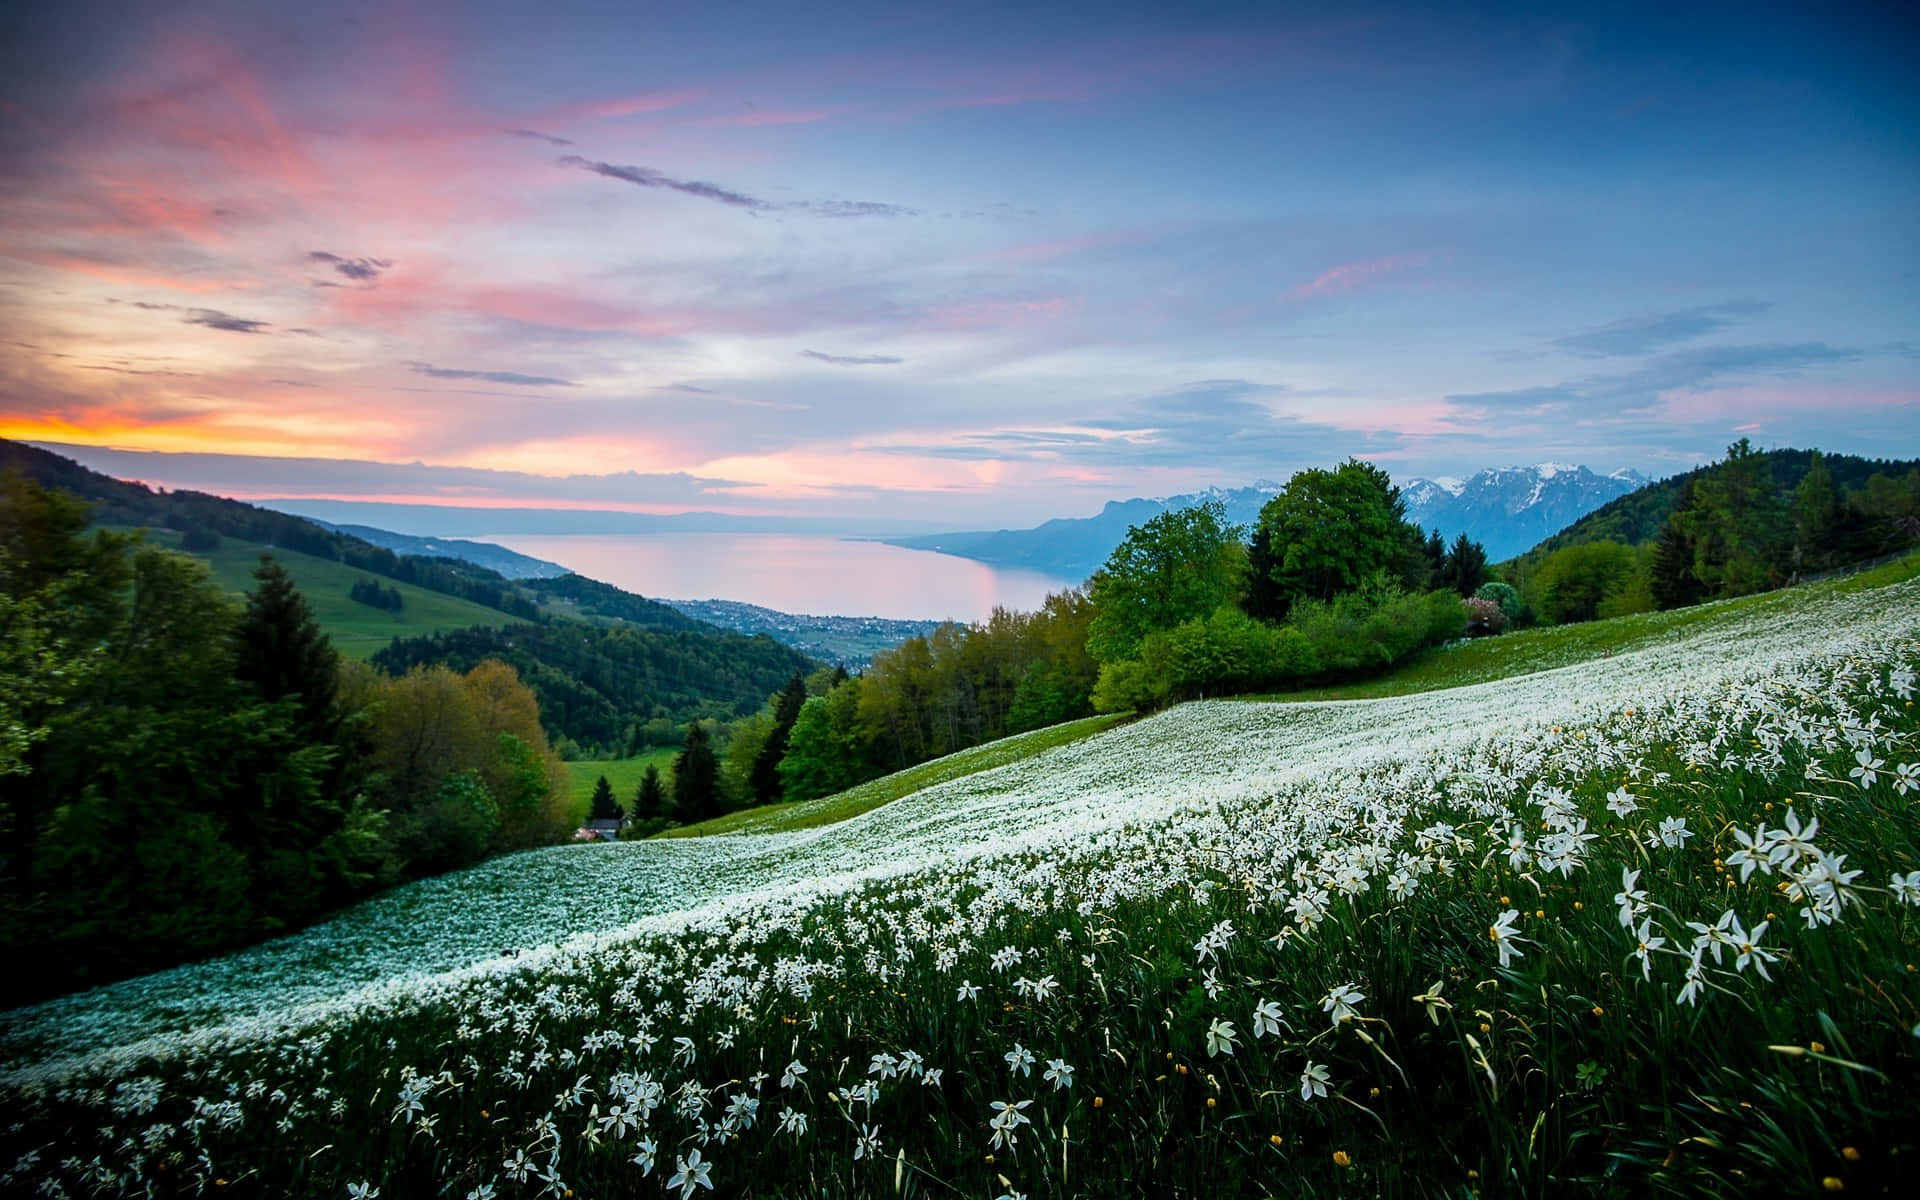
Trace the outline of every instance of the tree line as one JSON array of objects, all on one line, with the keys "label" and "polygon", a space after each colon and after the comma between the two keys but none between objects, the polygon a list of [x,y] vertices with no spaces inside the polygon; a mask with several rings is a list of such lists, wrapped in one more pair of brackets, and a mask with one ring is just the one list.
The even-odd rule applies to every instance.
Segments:
[{"label": "tree line", "polygon": [[339,658],[284,569],[266,557],[242,604],[223,594],[202,562],[122,534],[93,530],[87,504],[9,472],[0,501],[0,938],[17,962],[0,987],[3,1006],[212,954],[293,928],[391,883],[468,864],[491,853],[562,840],[572,829],[563,767],[547,744],[534,695],[505,663],[483,662],[462,673],[431,666],[393,677]]},{"label": "tree line", "polygon": [[1559,624],[1683,606],[1773,589],[1804,578],[1901,551],[1920,542],[1920,468],[1888,471],[1865,460],[1810,451],[1756,451],[1745,438],[1733,443],[1719,462],[1606,507],[1535,552],[1507,565],[1529,613]]},{"label": "tree line", "polygon": [[1264,508],[1251,531],[1229,525],[1218,502],[1163,514],[1135,527],[1086,586],[1050,595],[1034,614],[996,610],[988,620],[968,626],[949,624],[879,654],[860,676],[826,670],[794,675],[755,713],[724,728],[695,723],[676,762],[671,789],[655,790],[644,806],[636,796],[631,831],[648,834],[671,821],[697,822],[741,806],[816,798],[985,741],[1105,711],[1146,710],[1191,697],[1282,687],[1373,672],[1466,631],[1471,619],[1491,633],[1517,608],[1503,584],[1481,599],[1490,577],[1484,549],[1463,534],[1450,545],[1408,522],[1398,490],[1381,469],[1353,459],[1333,469],[1302,471]]}]

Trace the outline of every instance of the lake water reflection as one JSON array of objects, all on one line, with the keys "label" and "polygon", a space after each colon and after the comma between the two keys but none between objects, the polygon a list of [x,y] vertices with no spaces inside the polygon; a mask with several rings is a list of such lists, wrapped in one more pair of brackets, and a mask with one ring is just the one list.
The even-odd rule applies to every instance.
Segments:
[{"label": "lake water reflection", "polygon": [[1034,611],[1048,593],[1070,586],[1070,582],[1028,570],[999,568],[949,555],[824,536],[709,533],[644,534],[488,535],[474,537],[558,564],[585,575],[652,598],[737,600],[791,613],[973,621],[985,619],[995,607]]}]

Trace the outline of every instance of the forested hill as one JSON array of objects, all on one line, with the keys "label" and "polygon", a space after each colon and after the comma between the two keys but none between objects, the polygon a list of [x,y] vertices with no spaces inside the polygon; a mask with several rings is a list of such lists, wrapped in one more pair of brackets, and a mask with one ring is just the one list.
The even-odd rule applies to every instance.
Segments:
[{"label": "forested hill", "polygon": [[[1637,547],[1657,539],[1683,488],[1724,469],[1725,463],[1715,462],[1649,484],[1605,504],[1511,561],[1523,566],[1538,562],[1560,548],[1606,541]],[[1821,455],[1835,487],[1843,493],[1864,491],[1876,474],[1891,482],[1920,469],[1920,460],[1880,460],[1842,454]],[[1809,473],[1815,450],[1781,449],[1760,452],[1777,495],[1789,495]]]},{"label": "forested hill", "polygon": [[528,621],[541,616],[537,604],[496,571],[453,559],[401,555],[306,520],[239,501],[188,490],[162,491],[95,472],[57,454],[0,438],[0,470],[13,469],[44,487],[60,489],[94,505],[93,519],[100,524],[167,528],[187,534],[187,549],[194,549],[193,538],[229,537],[295,551],[344,564],[375,575],[465,599]]},{"label": "forested hill", "polygon": [[677,743],[689,719],[736,717],[753,711],[796,674],[807,675],[821,664],[765,636],[750,636],[703,622],[663,604],[578,575],[513,581],[487,568],[454,559],[402,555],[298,517],[207,494],[181,490],[164,492],[101,474],[46,451],[0,438],[0,472],[12,469],[45,488],[63,490],[93,505],[92,519],[99,524],[171,529],[182,533],[183,549],[204,552],[224,538],[340,563],[366,573],[477,603],[521,621],[504,628],[480,626],[397,640],[372,661],[397,675],[415,666],[444,665],[466,672],[488,657],[512,664],[537,698],[542,722],[553,743],[592,752],[628,753],[642,745]]}]

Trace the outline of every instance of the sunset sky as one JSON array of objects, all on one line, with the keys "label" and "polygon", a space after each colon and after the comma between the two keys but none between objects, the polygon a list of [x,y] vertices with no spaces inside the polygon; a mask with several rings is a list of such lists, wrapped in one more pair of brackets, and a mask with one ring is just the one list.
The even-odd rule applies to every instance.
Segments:
[{"label": "sunset sky", "polygon": [[1665,474],[1717,455],[1730,440],[1920,457],[1920,43],[1889,6],[1356,5],[982,4],[247,2],[37,4],[11,14],[0,48],[0,437],[194,455],[140,458],[142,478],[239,494],[897,519],[957,527],[1081,514],[1112,498],[1239,484],[1359,454],[1406,478],[1548,459]]}]

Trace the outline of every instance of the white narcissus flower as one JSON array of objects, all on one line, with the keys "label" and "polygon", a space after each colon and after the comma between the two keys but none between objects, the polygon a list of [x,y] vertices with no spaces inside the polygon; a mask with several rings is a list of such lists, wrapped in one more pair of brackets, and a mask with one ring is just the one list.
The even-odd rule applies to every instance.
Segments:
[{"label": "white narcissus flower", "polygon": [[1301,1097],[1303,1101],[1310,1101],[1317,1097],[1326,1097],[1329,1093],[1330,1075],[1326,1066],[1309,1061],[1301,1075]]},{"label": "white narcissus flower", "polygon": [[1213,1019],[1206,1033],[1206,1044],[1209,1057],[1222,1055],[1233,1056],[1237,1036],[1232,1022],[1220,1019]]},{"label": "white narcissus flower", "polygon": [[1357,1014],[1357,1004],[1367,997],[1351,984],[1343,984],[1331,989],[1322,1002],[1323,1011],[1328,1013],[1332,1024],[1338,1025],[1353,1019]]},{"label": "white narcissus flower", "polygon": [[1517,948],[1516,942],[1523,940],[1517,937],[1517,920],[1520,912],[1516,909],[1509,908],[1503,912],[1489,929],[1489,937],[1495,943],[1499,953],[1499,965],[1504,968],[1515,958],[1523,956],[1523,952]]},{"label": "white narcissus flower", "polygon": [[1277,1002],[1263,999],[1253,1011],[1253,1034],[1256,1039],[1268,1034],[1279,1036],[1285,1021]]}]

